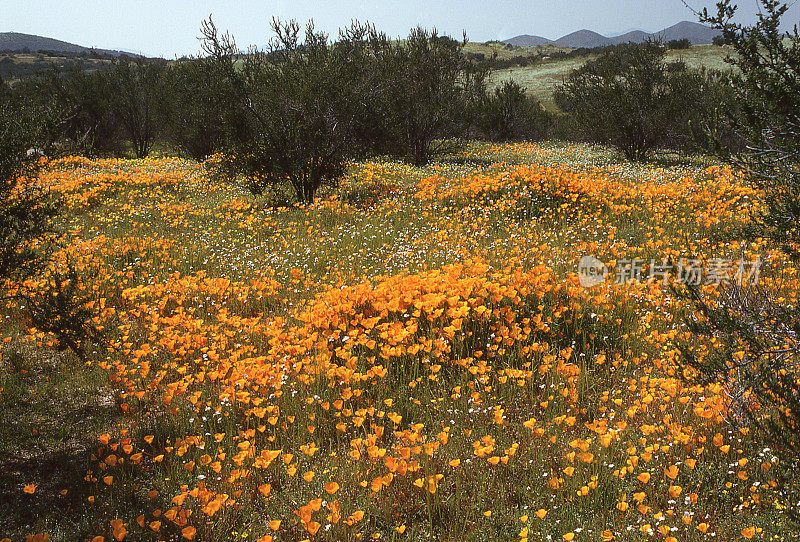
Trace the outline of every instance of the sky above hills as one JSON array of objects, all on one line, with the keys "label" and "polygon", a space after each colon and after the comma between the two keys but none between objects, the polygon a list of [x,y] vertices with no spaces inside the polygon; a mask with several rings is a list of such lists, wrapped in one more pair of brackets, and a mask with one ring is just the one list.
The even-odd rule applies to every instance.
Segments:
[{"label": "sky above hills", "polygon": [[[553,39],[584,28],[606,35],[620,34],[631,28],[659,29],[683,20],[696,21],[698,17],[680,0],[499,0],[490,3],[483,0],[407,0],[400,2],[357,0],[135,0],[0,0],[0,32],[11,31],[45,36],[89,47],[124,50],[154,56],[172,57],[198,53],[200,22],[212,13],[219,28],[230,30],[242,48],[252,44],[262,47],[269,39],[269,22],[274,15],[304,23],[313,18],[318,29],[334,34],[353,19],[371,22],[391,36],[405,36],[412,26],[436,27],[439,31],[458,37],[466,30],[471,41],[503,40],[520,34],[539,35]],[[740,0],[739,21],[754,22],[757,9],[757,0]],[[697,10],[703,7],[714,8],[715,0],[687,0],[688,5]],[[788,20],[797,23],[800,19],[800,1],[790,9]]]}]

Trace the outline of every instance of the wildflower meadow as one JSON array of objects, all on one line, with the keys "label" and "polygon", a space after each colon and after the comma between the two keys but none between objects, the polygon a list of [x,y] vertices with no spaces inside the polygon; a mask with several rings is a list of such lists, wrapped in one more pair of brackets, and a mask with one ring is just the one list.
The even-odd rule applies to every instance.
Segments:
[{"label": "wildflower meadow", "polygon": [[[709,159],[630,165],[607,147],[562,143],[474,144],[421,168],[389,160],[351,163],[340,187],[323,188],[314,204],[280,205],[278,196],[256,197],[234,185],[215,182],[205,165],[169,157],[138,160],[64,158],[45,163],[37,181],[64,204],[56,229],[58,251],[45,273],[28,279],[25,288],[41,289],[67,265],[77,268],[94,324],[106,337],[82,358],[56,350],[54,338],[7,313],[0,328],[3,359],[28,360],[0,374],[0,397],[11,402],[25,373],[56,364],[41,393],[65,383],[73,394],[102,393],[107,416],[76,435],[88,443],[73,481],[62,487],[49,478],[24,478],[6,492],[35,515],[2,536],[47,540],[325,540],[718,541],[783,539],[787,523],[778,503],[783,482],[774,475],[777,458],[738,421],[730,386],[689,384],[680,351],[689,346],[700,355],[716,347],[689,334],[683,317],[690,309],[672,288],[677,279],[605,281],[586,289],[579,282],[578,261],[590,254],[614,271],[617,262],[695,260],[708,267],[715,259],[764,261],[758,280],[794,303],[799,280],[781,252],[766,243],[719,241],[754,212],[760,195],[727,168]],[[724,290],[724,280],[701,285],[709,297]],[[51,430],[31,423],[24,438]],[[3,442],[12,438],[16,425],[3,428]]]}]

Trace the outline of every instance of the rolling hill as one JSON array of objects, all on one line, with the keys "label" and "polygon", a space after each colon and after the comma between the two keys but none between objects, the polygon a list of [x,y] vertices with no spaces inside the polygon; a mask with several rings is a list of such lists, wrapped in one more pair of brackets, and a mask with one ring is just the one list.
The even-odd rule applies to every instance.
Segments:
[{"label": "rolling hill", "polygon": [[561,47],[578,48],[582,47],[591,48],[603,46],[611,44],[611,39],[589,30],[584,29],[571,33],[556,40],[554,44]]},{"label": "rolling hill", "polygon": [[687,39],[693,44],[707,44],[712,43],[713,38],[721,34],[718,30],[693,22],[684,21],[660,31],[654,34],[665,41],[674,40]]},{"label": "rolling hill", "polygon": [[647,40],[647,38],[652,35],[640,30],[636,30],[617,36],[610,38],[611,43],[615,45],[629,42],[636,43],[641,43]]},{"label": "rolling hill", "polygon": [[666,41],[672,40],[687,39],[693,44],[710,44],[714,37],[720,35],[719,31],[698,23],[683,21],[654,33],[649,33],[639,30],[634,30],[615,37],[607,37],[593,31],[585,29],[577,31],[552,41],[539,36],[521,35],[502,41],[506,44],[517,46],[536,46],[546,44],[554,44],[561,47],[580,48],[589,48],[630,42],[639,43],[651,38]]},{"label": "rolling hill", "polygon": [[509,45],[520,46],[534,47],[542,45],[548,45],[553,43],[553,41],[543,37],[534,35],[530,35],[524,34],[502,42]]},{"label": "rolling hill", "polygon": [[51,38],[35,35],[12,32],[4,32],[0,34],[0,52],[34,52],[43,51],[59,53],[74,54],[90,53],[93,51],[99,54],[117,56],[124,54],[133,54],[114,50],[94,49],[74,44]]}]

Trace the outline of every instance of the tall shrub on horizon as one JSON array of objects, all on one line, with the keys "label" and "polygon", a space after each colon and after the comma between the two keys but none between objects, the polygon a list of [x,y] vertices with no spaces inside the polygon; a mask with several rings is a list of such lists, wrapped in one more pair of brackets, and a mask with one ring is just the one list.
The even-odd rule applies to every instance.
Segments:
[{"label": "tall shrub on horizon", "polygon": [[424,165],[437,153],[449,150],[449,139],[464,136],[474,119],[473,114],[477,105],[485,98],[486,69],[471,63],[462,50],[467,41],[466,35],[461,42],[420,27],[413,29],[405,41],[389,41],[382,35],[377,42],[378,53],[374,59],[375,87],[381,90],[374,105],[375,128],[370,145],[379,151],[398,156],[417,166]]},{"label": "tall shrub on horizon", "polygon": [[275,18],[271,24],[274,35],[267,50],[252,49],[246,54],[241,54],[230,34],[220,34],[210,18],[203,23],[204,50],[208,55],[215,77],[219,77],[230,90],[225,130],[226,138],[225,156],[219,168],[231,178],[242,176],[253,193],[262,194],[268,187],[288,183],[293,189],[299,202],[310,203],[322,185],[335,185],[343,174],[348,161],[358,156],[362,150],[356,137],[357,122],[374,103],[374,92],[364,74],[368,26],[355,24],[341,34],[339,43],[349,43],[351,47],[333,46],[325,35],[316,31],[312,22],[307,26],[302,41],[300,27],[294,20],[284,24]]}]

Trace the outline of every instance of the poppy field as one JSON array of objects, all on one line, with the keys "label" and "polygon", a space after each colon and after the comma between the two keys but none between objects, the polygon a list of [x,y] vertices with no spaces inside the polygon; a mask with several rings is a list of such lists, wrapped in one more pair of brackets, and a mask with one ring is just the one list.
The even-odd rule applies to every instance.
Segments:
[{"label": "poppy field", "polygon": [[[796,300],[798,279],[782,254],[765,243],[724,241],[726,233],[744,225],[760,198],[727,167],[700,159],[653,165],[630,165],[604,146],[549,144],[474,145],[420,169],[393,160],[352,163],[340,187],[322,189],[314,205],[281,205],[279,195],[255,197],[241,187],[216,181],[207,166],[174,158],[120,160],[58,159],[46,164],[38,180],[64,203],[58,220],[59,250],[45,274],[28,279],[27,289],[42,288],[69,264],[78,270],[86,307],[105,338],[82,359],[55,350],[53,337],[24,325],[9,305],[3,309],[2,361],[0,402],[10,404],[20,372],[52,359],[60,368],[52,379],[102,393],[109,415],[105,422],[65,428],[66,434],[88,442],[75,482],[65,487],[25,474],[2,494],[42,513],[0,533],[12,540],[235,540],[250,541],[327,540],[716,541],[784,539],[788,527],[775,498],[782,490],[774,455],[740,422],[726,386],[692,384],[680,349],[702,356],[716,345],[691,336],[683,319],[690,310],[671,287],[679,277],[618,281],[612,272],[622,260],[662,261],[766,261],[758,280],[789,300]],[[604,283],[587,289],[580,285],[577,262],[585,255],[593,255],[613,270]],[[701,286],[711,297],[725,293],[726,283]],[[40,501],[68,502],[50,516]]]}]

